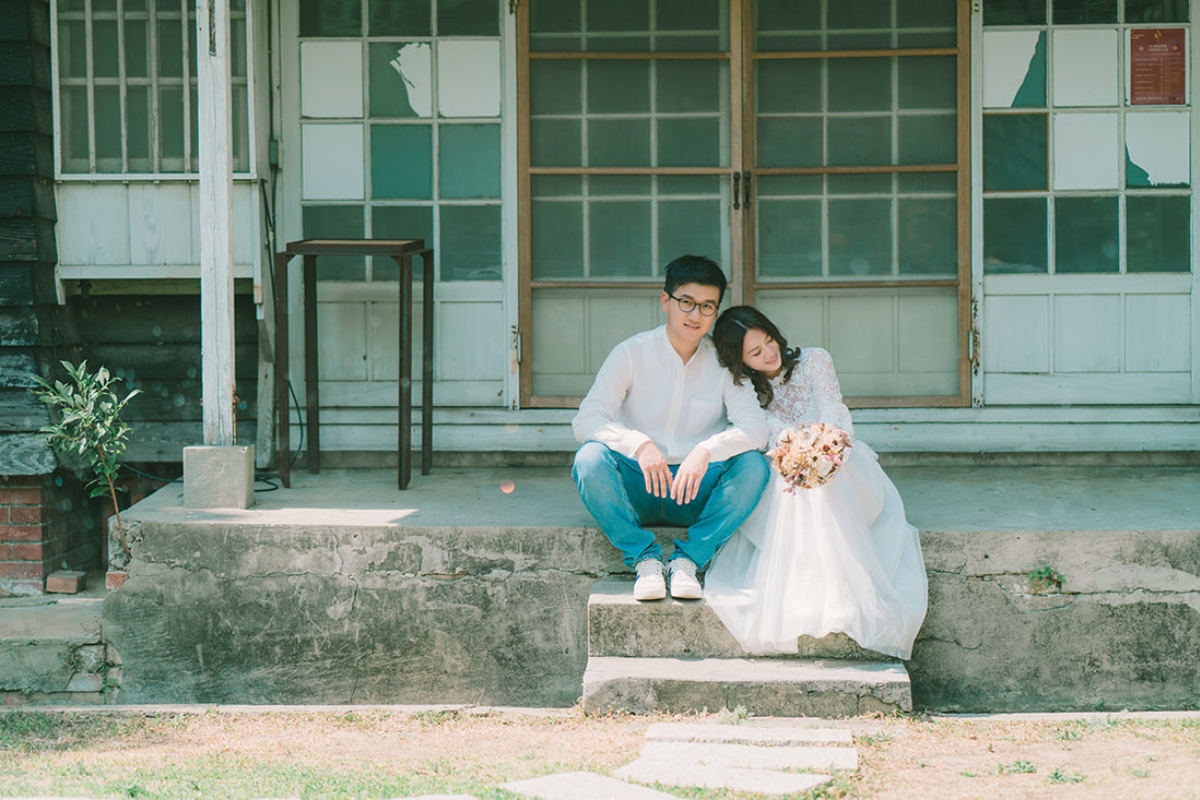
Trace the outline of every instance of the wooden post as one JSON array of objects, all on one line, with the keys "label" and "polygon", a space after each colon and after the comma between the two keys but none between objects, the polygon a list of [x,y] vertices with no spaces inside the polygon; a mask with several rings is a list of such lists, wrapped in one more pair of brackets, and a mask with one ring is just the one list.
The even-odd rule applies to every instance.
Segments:
[{"label": "wooden post", "polygon": [[196,0],[199,151],[200,237],[203,409],[204,445],[234,446],[234,354],[232,192],[232,128],[229,45],[229,0]]}]

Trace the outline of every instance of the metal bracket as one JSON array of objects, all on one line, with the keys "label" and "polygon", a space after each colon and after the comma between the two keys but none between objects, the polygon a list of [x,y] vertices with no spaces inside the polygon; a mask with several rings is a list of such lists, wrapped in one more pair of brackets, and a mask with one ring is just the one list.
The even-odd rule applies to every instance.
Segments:
[{"label": "metal bracket", "polygon": [[520,3],[520,0],[508,0],[508,9],[510,14],[514,14],[516,13]]}]

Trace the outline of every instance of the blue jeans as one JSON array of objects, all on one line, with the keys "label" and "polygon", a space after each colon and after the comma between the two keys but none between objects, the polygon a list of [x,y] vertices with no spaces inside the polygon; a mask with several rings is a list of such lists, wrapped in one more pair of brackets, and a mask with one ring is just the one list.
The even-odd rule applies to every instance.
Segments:
[{"label": "blue jeans", "polygon": [[[756,451],[745,452],[722,462],[710,463],[695,499],[681,506],[669,497],[657,498],[647,492],[643,473],[637,461],[616,452],[600,442],[588,441],[577,451],[572,472],[583,503],[613,545],[622,552],[625,564],[631,567],[642,560],[661,557],[662,550],[654,534],[643,526],[658,525],[688,528],[687,541],[676,539],[671,560],[684,555],[702,569],[756,506],[769,478],[768,466],[762,454]],[[678,466],[670,466],[671,473],[675,474]]]}]

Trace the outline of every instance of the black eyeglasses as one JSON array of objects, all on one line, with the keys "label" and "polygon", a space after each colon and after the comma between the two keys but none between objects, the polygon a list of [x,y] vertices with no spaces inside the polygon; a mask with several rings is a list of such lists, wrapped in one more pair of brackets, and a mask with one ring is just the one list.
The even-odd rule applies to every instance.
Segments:
[{"label": "black eyeglasses", "polygon": [[718,309],[718,305],[711,302],[698,303],[692,299],[687,297],[677,297],[668,293],[669,297],[677,302],[681,311],[687,314],[695,309],[699,309],[701,315],[708,317],[714,316]]}]

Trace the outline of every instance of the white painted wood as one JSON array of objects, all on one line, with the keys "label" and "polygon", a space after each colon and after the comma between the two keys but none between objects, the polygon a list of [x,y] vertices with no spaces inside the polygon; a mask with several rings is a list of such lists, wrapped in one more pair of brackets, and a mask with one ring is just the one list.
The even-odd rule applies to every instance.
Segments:
[{"label": "white painted wood", "polygon": [[197,0],[197,54],[199,151],[201,304],[204,444],[212,446],[235,446],[233,397],[235,393],[234,372],[232,151],[232,116],[230,92],[229,0]]},{"label": "white painted wood", "polygon": [[306,124],[302,126],[302,167],[303,197],[307,200],[362,200],[364,196],[364,161],[363,124]]},{"label": "white painted wood", "polygon": [[984,300],[982,163],[982,128],[983,82],[982,14],[977,12],[970,18],[971,44],[969,77],[970,85],[970,215],[970,309],[971,321],[968,345],[970,349],[970,393],[972,406],[982,406],[984,401],[982,355],[985,349],[981,341],[981,332],[985,327],[988,315]]},{"label": "white painted wood", "polygon": [[[956,331],[958,319],[957,296],[951,291],[944,296],[902,296],[897,299],[898,324],[897,328],[898,370],[902,373],[939,372],[953,378],[951,386],[957,387],[959,344],[956,336],[946,335],[951,331]],[[939,383],[945,393],[945,378]]]},{"label": "white painted wood", "polygon": [[1192,285],[1192,276],[1176,274],[1094,275],[989,275],[984,280],[984,289],[987,296],[1028,294],[1041,295],[1065,293],[1072,294],[1104,294],[1127,293],[1170,294],[1190,294]]},{"label": "white painted wood", "polygon": [[1017,405],[1035,402],[1050,404],[1152,404],[1189,402],[1191,378],[1188,373],[1157,373],[1091,373],[1035,375],[992,373],[985,375],[985,392],[987,403],[997,405],[1010,404]]},{"label": "white painted wood", "polygon": [[301,93],[301,115],[308,118],[358,118],[363,116],[363,43],[359,41],[308,41],[300,43]]},{"label": "white painted wood", "polygon": [[190,221],[194,212],[189,184],[181,183],[161,184],[131,183],[128,189],[130,253],[130,264],[199,264],[199,242],[193,242]]},{"label": "white painted wood", "polygon": [[501,80],[500,43],[498,39],[478,40],[439,39],[436,45],[438,69],[438,109],[442,117],[496,117],[500,115],[501,103]]},{"label": "white painted wood", "polygon": [[520,365],[516,340],[520,325],[519,234],[518,204],[517,79],[516,14],[503,14],[502,49],[502,77],[503,81],[501,187],[504,262],[502,271],[504,286],[504,324],[508,340],[503,400],[505,406],[514,409],[518,408],[520,395]]},{"label": "white painted wood", "polygon": [[1151,185],[1176,184],[1189,184],[1191,179],[1190,112],[1160,111],[1129,111],[1124,116],[1126,150],[1130,160],[1148,173]]},{"label": "white painted wood", "polygon": [[1023,296],[987,296],[981,353],[984,372],[1005,372],[1046,373],[1050,368],[1049,300],[1045,295]]},{"label": "white painted wood", "polygon": [[1191,346],[1191,299],[1185,295],[1130,295],[1125,298],[1124,320],[1125,338],[1125,369],[1134,372],[1186,372],[1190,370],[1192,359]]},{"label": "white painted wood", "polygon": [[[504,382],[509,343],[504,324],[503,306],[494,302],[442,302],[437,304],[436,316],[435,380],[448,381],[490,380]],[[420,351],[416,349],[414,359],[414,377],[419,371]]]},{"label": "white painted wood", "polygon": [[1086,113],[1064,112],[1053,114],[1054,189],[1060,190],[1114,189],[1118,188],[1118,164],[1123,167],[1124,159],[1119,158],[1118,113]]},{"label": "white painted wood", "polygon": [[[327,408],[345,407],[382,409],[394,418],[397,406],[398,386],[396,380],[366,382],[321,380],[320,385],[320,395],[323,419]],[[434,404],[438,407],[498,406],[503,386],[501,381],[451,381],[434,383]],[[417,400],[421,392],[421,380],[413,380],[414,407],[420,406]]]},{"label": "white painted wood", "polygon": [[[319,302],[317,308],[318,330],[317,358],[319,374],[322,381],[363,381],[367,379],[367,314],[363,304]],[[394,396],[391,403],[397,403]],[[327,399],[322,397],[323,404]]]},{"label": "white painted wood", "polygon": [[[137,264],[92,266],[57,264],[60,282],[85,280],[95,281],[168,280],[190,279],[197,281],[200,277],[200,264]],[[254,264],[236,263],[232,265],[234,277],[240,279],[253,279],[256,271]]]},{"label": "white painted wood", "polygon": [[[829,326],[828,350],[833,356],[839,375],[877,373],[884,379],[896,370],[896,311],[894,298],[885,296],[870,296],[855,298],[837,296],[828,300]],[[851,391],[844,386],[844,391]]]},{"label": "white painted wood", "polygon": [[1118,42],[1116,29],[1083,30],[1060,27],[1052,32],[1051,87],[1054,105],[1058,107],[1072,106],[1079,107],[1117,106],[1120,77],[1118,69]]},{"label": "white painted wood", "polygon": [[1014,31],[990,30],[982,34],[982,78],[983,106],[987,108],[1010,108],[1029,71],[1030,63],[1035,52],[1039,37],[1044,33],[1037,31]]},{"label": "white painted wood", "polygon": [[1111,373],[1120,371],[1123,339],[1121,305],[1121,297],[1114,295],[1057,295],[1052,299],[1054,337],[1052,370],[1059,373]]},{"label": "white painted wood", "polygon": [[55,227],[60,262],[66,264],[89,265],[120,265],[130,263],[128,186],[120,184],[107,184],[91,186],[82,184],[63,184],[58,187],[58,223]]},{"label": "white painted wood", "polygon": [[577,375],[583,372],[582,365],[587,362],[586,351],[587,336],[584,324],[586,304],[584,297],[570,297],[554,294],[543,297],[537,297],[532,304],[532,322],[533,340],[525,357],[532,357],[536,385],[538,375]]},{"label": "white painted wood", "polygon": [[798,292],[772,291],[758,291],[755,297],[755,305],[778,326],[791,347],[822,347],[828,349],[826,298],[807,296]]}]

